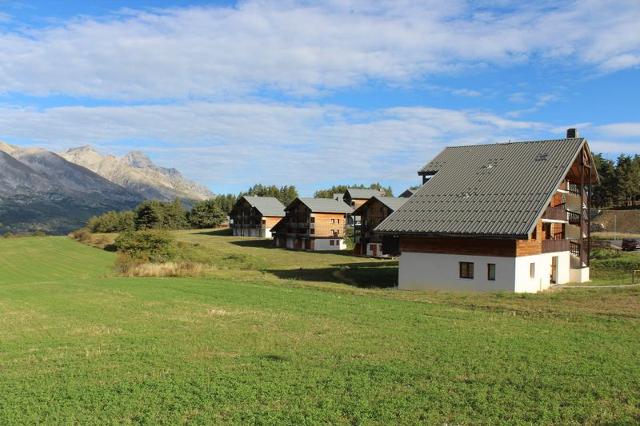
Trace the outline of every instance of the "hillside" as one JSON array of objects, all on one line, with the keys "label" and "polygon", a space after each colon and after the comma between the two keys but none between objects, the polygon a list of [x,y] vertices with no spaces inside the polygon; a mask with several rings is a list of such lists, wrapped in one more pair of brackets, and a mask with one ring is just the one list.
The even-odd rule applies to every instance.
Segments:
[{"label": "hillside", "polygon": [[61,154],[66,160],[84,167],[113,182],[147,199],[156,199],[167,201],[177,198],[195,200],[210,198],[213,194],[204,187],[186,179],[175,169],[165,168],[157,166],[146,156],[141,151],[133,151],[122,157],[118,157],[111,155],[103,155],[90,146],[69,149]]},{"label": "hillside", "polygon": [[[224,271],[226,277],[167,279],[114,277],[110,269],[116,255],[59,237],[0,239],[0,332],[0,424],[68,423],[225,424],[269,423],[276,424],[515,424],[635,424],[640,418],[638,376],[640,369],[640,291],[636,290],[572,290],[534,295],[421,293],[365,289],[322,281],[326,275],[293,275],[274,281],[261,278],[260,272]],[[295,269],[287,251],[264,247],[259,240],[228,241],[230,251],[219,255],[235,263],[245,247],[266,269]],[[335,272],[353,259],[339,254],[301,253],[312,267]],[[215,243],[216,234],[199,233],[190,238]]]},{"label": "hillside", "polygon": [[0,146],[0,233],[42,230],[51,233],[65,233],[82,225],[91,216],[110,210],[119,210],[131,208],[141,200],[139,196],[99,176],[87,169],[69,162],[54,153],[38,149],[24,149],[4,144]]},{"label": "hillside", "polygon": [[[40,230],[56,234],[66,233],[83,225],[89,217],[106,211],[130,209],[145,199],[172,200],[177,197],[186,200],[200,199],[210,194],[207,190],[187,180],[177,170],[158,167],[141,153],[132,153],[120,159],[110,156],[102,156],[88,147],[60,155],[40,148],[24,148],[0,142],[0,233]],[[99,164],[99,174],[81,164],[86,158],[95,160],[91,165]],[[106,168],[114,173],[105,173]]]},{"label": "hillside", "polygon": [[640,209],[631,210],[603,210],[598,216],[593,219],[593,223],[602,225],[605,228],[601,231],[635,234],[640,234]]}]

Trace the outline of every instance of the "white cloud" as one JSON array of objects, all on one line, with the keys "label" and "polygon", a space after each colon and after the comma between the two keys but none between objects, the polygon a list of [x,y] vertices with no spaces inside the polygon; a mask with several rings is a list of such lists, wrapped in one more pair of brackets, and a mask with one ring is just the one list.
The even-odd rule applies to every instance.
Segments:
[{"label": "white cloud", "polygon": [[640,3],[636,0],[617,1],[615,7],[600,1],[568,2],[556,7],[522,4],[509,11],[478,10],[462,0],[417,2],[397,0],[384,2],[336,1],[319,5],[286,1],[246,1],[235,7],[209,7],[127,12],[100,19],[79,18],[43,29],[0,33],[0,91],[44,95],[55,93],[76,96],[127,99],[198,98],[250,92],[263,88],[302,94],[357,85],[371,79],[391,83],[405,83],[425,76],[480,64],[500,64],[529,61],[533,57],[553,60],[556,66],[590,66],[605,71],[637,66],[640,55],[640,33],[636,30],[640,17]]},{"label": "white cloud", "polygon": [[218,185],[248,185],[255,182],[294,183],[304,188],[316,187],[319,182],[391,181],[414,182],[416,170],[446,145],[455,145],[515,140],[545,131],[548,127],[540,123],[510,120],[482,111],[463,111],[418,107],[400,107],[369,111],[363,111],[334,106],[249,103],[224,104],[193,102],[177,105],[125,106],[103,107],[58,107],[41,110],[10,107],[0,108],[0,137],[10,142],[31,141],[36,144],[58,150],[87,143],[94,144],[109,152],[123,153],[131,144],[149,153],[162,164],[184,171],[187,175],[209,184],[215,190]]},{"label": "white cloud", "polygon": [[[616,137],[625,137],[640,138],[640,122],[627,122],[623,123],[616,123],[605,125],[598,126],[596,129],[599,133]],[[640,140],[638,142],[640,145]]]}]

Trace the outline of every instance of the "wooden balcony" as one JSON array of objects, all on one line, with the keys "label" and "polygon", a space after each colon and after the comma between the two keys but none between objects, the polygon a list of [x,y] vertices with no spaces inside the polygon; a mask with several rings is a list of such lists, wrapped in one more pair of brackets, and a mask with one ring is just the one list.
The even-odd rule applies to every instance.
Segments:
[{"label": "wooden balcony", "polygon": [[542,253],[562,252],[566,251],[570,251],[570,240],[562,239],[549,239],[542,241]]},{"label": "wooden balcony", "polygon": [[548,207],[542,217],[543,220],[563,221],[567,221],[567,212],[564,205],[553,207]]}]

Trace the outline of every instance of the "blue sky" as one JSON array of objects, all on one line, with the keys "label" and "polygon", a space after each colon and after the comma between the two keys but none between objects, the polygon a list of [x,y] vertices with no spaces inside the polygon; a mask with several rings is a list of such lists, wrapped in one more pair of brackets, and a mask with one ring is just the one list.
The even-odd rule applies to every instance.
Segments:
[{"label": "blue sky", "polygon": [[577,126],[595,150],[613,158],[620,153],[640,153],[640,3],[636,0],[608,2],[586,0],[573,2],[462,1],[276,1],[212,2],[200,1],[0,1],[0,141],[59,150],[90,143],[103,152],[121,155],[132,149],[141,149],[160,165],[174,167],[218,193],[237,192],[255,183],[296,185],[305,196],[328,184],[382,182],[398,192],[418,182],[416,170],[447,145],[563,137],[566,127]]}]

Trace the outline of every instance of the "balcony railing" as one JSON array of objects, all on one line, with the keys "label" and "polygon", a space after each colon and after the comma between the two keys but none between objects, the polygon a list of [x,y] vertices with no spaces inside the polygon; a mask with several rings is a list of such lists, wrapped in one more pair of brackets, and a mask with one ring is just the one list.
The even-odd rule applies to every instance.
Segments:
[{"label": "balcony railing", "polygon": [[569,223],[574,225],[579,224],[580,224],[581,219],[581,215],[580,213],[569,210],[566,212],[568,213],[568,217]]},{"label": "balcony railing", "polygon": [[564,205],[553,207],[548,207],[542,217],[542,219],[551,220],[563,221],[567,221],[567,212]]},{"label": "balcony railing", "polygon": [[570,240],[562,239],[549,239],[542,241],[542,252],[545,253],[557,252],[570,251]]}]

